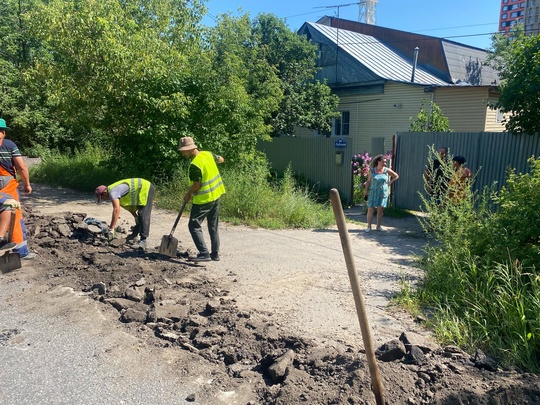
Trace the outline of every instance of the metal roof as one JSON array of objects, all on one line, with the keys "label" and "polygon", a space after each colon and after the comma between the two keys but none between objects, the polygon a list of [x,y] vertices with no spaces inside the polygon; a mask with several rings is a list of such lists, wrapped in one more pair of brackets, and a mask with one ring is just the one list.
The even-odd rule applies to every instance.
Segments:
[{"label": "metal roof", "polygon": [[[394,50],[375,37],[342,29],[338,29],[325,25],[309,22],[305,22],[306,25],[314,29],[338,47],[338,49],[344,51],[379,77],[386,80],[398,82],[411,83],[411,78],[413,67],[413,61],[409,58],[405,57]],[[416,66],[414,84],[445,86],[450,84],[440,79],[427,71],[420,66]]]},{"label": "metal roof", "polygon": [[441,41],[449,70],[453,83],[458,84],[464,82],[470,85],[498,85],[500,81],[497,71],[490,67],[484,65],[488,53],[480,49],[471,47],[454,42],[448,41],[443,39]]}]

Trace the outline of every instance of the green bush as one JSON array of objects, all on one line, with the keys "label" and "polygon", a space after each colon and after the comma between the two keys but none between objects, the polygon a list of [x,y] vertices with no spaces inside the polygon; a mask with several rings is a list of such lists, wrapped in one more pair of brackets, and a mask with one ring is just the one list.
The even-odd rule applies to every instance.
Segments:
[{"label": "green bush", "polygon": [[99,184],[111,184],[116,181],[125,177],[111,166],[110,162],[112,158],[106,151],[91,144],[87,144],[83,149],[77,150],[71,155],[60,154],[59,152],[50,152],[45,154],[41,154],[42,163],[31,168],[31,178],[33,182],[49,184],[54,186],[70,188],[75,190],[86,191],[94,190]]},{"label": "green bush", "polygon": [[506,185],[498,194],[488,188],[476,196],[469,188],[464,199],[459,202],[446,202],[440,206],[428,198],[422,197],[426,214],[423,224],[424,230],[430,237],[422,262],[425,269],[425,278],[415,293],[414,299],[430,311],[430,322],[441,342],[458,344],[466,349],[482,348],[498,358],[504,365],[518,367],[533,371],[540,371],[540,276],[538,272],[540,261],[538,246],[540,239],[540,161],[530,158],[531,172],[527,174],[516,174],[510,170]]}]

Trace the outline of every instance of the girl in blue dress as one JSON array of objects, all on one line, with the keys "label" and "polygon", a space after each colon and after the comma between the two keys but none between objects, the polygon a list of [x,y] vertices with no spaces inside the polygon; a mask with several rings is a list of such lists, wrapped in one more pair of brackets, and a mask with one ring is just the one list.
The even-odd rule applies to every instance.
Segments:
[{"label": "girl in blue dress", "polygon": [[377,222],[376,231],[382,231],[381,225],[384,209],[387,205],[389,195],[390,185],[398,179],[399,175],[391,169],[386,167],[387,163],[387,159],[382,155],[378,155],[372,160],[370,169],[368,173],[368,177],[365,186],[365,195],[367,198],[367,204],[368,208],[367,215],[367,225],[366,232],[371,232],[372,221],[375,207],[377,208]]}]

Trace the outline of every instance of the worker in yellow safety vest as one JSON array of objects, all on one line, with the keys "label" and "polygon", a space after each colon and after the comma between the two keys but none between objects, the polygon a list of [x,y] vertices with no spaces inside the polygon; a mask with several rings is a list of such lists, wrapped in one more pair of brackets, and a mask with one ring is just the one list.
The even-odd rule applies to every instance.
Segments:
[{"label": "worker in yellow safety vest", "polygon": [[128,241],[134,241],[140,234],[140,240],[138,243],[138,248],[147,249],[147,239],[149,235],[151,218],[151,214],[155,190],[154,185],[147,180],[140,178],[130,178],[118,181],[108,186],[102,185],[98,186],[95,191],[98,204],[103,200],[112,200],[113,211],[109,228],[109,234],[110,238],[115,238],[115,228],[120,215],[120,207],[124,208],[132,214],[135,220],[135,226],[130,234],[127,238]]},{"label": "worker in yellow safety vest", "polygon": [[[183,198],[186,203],[192,200],[193,205],[191,210],[188,228],[198,252],[197,256],[189,259],[195,262],[216,261],[220,260],[219,251],[220,247],[219,230],[219,208],[221,195],[225,193],[225,188],[217,164],[224,163],[224,158],[207,151],[199,151],[192,137],[182,137],[179,141],[179,150],[183,156],[191,160],[188,173],[190,188]],[[202,223],[207,217],[209,235],[211,240],[211,251],[209,252],[202,233]]]}]

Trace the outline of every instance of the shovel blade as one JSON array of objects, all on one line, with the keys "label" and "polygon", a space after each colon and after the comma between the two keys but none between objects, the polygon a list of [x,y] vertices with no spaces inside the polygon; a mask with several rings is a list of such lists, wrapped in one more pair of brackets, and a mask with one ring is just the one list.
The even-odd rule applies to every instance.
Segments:
[{"label": "shovel blade", "polygon": [[0,269],[1,273],[7,273],[13,270],[18,269],[22,267],[20,255],[14,252],[5,252],[0,258]]},{"label": "shovel blade", "polygon": [[172,236],[170,235],[165,235],[162,237],[161,244],[159,249],[159,253],[171,257],[176,257],[178,245],[178,240]]}]

